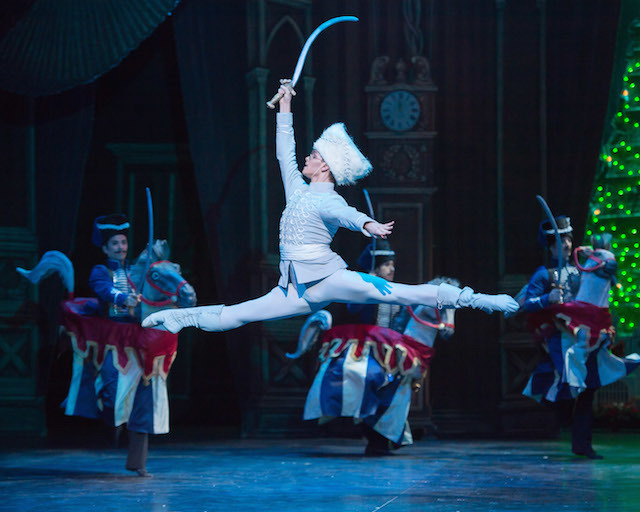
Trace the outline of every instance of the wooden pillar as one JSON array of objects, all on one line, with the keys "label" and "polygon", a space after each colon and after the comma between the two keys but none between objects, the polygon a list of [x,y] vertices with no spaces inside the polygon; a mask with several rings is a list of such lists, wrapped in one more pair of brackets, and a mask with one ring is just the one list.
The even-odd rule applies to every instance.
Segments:
[{"label": "wooden pillar", "polygon": [[[0,200],[15,203],[12,198],[23,197],[18,214],[14,216],[15,222],[8,223],[6,219],[0,219],[0,266],[7,274],[0,284],[0,436],[23,437],[44,437],[46,433],[44,398],[37,389],[39,370],[37,356],[40,346],[37,312],[32,306],[38,302],[38,288],[19,276],[14,270],[17,266],[29,269],[34,267],[38,259],[38,243],[36,235],[36,208],[35,187],[36,147],[35,112],[36,101],[33,97],[15,101],[9,108],[15,108],[15,115],[25,122],[21,125],[4,125],[4,170],[10,178],[4,180],[0,193]],[[9,157],[15,151],[5,145],[13,145],[23,148],[24,153],[14,160]]]}]

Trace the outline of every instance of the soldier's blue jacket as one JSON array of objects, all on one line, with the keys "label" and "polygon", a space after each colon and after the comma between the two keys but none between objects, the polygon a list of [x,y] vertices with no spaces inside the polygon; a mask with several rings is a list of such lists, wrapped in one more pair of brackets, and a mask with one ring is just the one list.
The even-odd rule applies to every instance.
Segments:
[{"label": "soldier's blue jacket", "polygon": [[[113,272],[123,267],[118,260],[108,259],[106,265],[97,265],[93,268],[89,279],[89,283],[91,287],[96,294],[102,305],[115,304],[120,307],[123,307],[128,294],[115,288],[113,281]],[[125,261],[124,269],[128,274],[129,264]]]},{"label": "soldier's blue jacket", "polygon": [[[548,267],[540,266],[531,277],[528,284],[523,307],[525,311],[530,312],[540,311],[550,306],[549,299],[549,294],[552,288],[550,278],[550,271]],[[565,303],[573,299],[578,290],[580,278],[577,268],[572,265],[565,265],[561,270],[560,275],[560,279],[562,286],[565,290]],[[557,266],[557,260],[553,259],[551,263],[552,268]]]}]

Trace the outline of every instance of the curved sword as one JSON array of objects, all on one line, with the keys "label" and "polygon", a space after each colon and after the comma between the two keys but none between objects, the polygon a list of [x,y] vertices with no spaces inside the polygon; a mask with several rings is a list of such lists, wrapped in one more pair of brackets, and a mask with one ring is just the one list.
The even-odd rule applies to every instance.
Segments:
[{"label": "curved sword", "polygon": [[536,194],[536,198],[542,207],[549,220],[551,224],[553,229],[556,242],[557,251],[558,257],[558,266],[555,278],[559,281],[555,284],[559,285],[560,275],[561,270],[564,266],[564,260],[562,248],[562,243],[557,224],[555,218],[552,213],[548,205],[542,196]]},{"label": "curved sword", "polygon": [[142,273],[139,286],[137,290],[138,294],[142,294],[143,292],[144,285],[146,281],[146,275],[149,270],[151,263],[154,231],[153,216],[153,208],[152,199],[149,187],[146,187],[146,191],[148,212],[148,227],[149,231],[147,249],[147,260],[144,272]]},{"label": "curved sword", "polygon": [[[368,208],[370,217],[375,220],[374,212],[370,196],[367,189],[363,187],[363,192]],[[373,252],[372,256],[371,267],[370,272],[373,272],[375,268],[375,258],[376,242],[376,238],[372,236],[372,252]]]},{"label": "curved sword", "polygon": [[[324,22],[315,29],[306,41],[298,58],[296,66],[291,81],[286,85],[292,89],[295,87],[302,72],[307,55],[312,44],[318,35],[327,28],[337,23],[348,21],[356,22],[360,20],[354,16],[340,16],[328,20]],[[276,103],[278,103],[283,96],[281,93],[277,93],[266,103],[269,108],[274,109]]]}]

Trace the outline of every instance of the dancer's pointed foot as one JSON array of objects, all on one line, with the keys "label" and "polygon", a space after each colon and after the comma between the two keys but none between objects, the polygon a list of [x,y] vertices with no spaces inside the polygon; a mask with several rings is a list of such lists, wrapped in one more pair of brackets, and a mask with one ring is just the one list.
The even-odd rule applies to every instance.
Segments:
[{"label": "dancer's pointed foot", "polygon": [[476,293],[469,286],[463,289],[444,283],[439,285],[437,302],[439,307],[453,307],[457,308],[470,307],[475,309],[479,309],[487,313],[491,313],[495,311],[501,311],[507,313],[515,313],[520,307],[517,301],[507,294],[490,295],[481,293]]},{"label": "dancer's pointed foot", "polygon": [[144,327],[151,327],[168,331],[175,334],[185,327],[195,327],[207,331],[212,331],[216,332],[222,330],[220,323],[220,312],[224,306],[220,305],[210,306],[178,309],[169,309],[154,313],[145,318],[141,325]]},{"label": "dancer's pointed foot", "polygon": [[496,311],[500,311],[506,313],[515,313],[520,309],[520,305],[514,298],[507,294],[488,295],[482,294],[474,294],[479,297],[479,302],[485,301],[481,306],[476,306],[477,308],[489,313]]}]

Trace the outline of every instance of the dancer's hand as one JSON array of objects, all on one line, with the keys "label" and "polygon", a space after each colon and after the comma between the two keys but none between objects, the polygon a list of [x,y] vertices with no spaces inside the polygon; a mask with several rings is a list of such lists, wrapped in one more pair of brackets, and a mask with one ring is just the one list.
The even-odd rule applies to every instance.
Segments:
[{"label": "dancer's hand", "polygon": [[393,221],[383,224],[374,221],[365,223],[364,228],[367,232],[371,234],[375,238],[381,238],[385,239],[388,235],[392,233],[395,221]]},{"label": "dancer's hand", "polygon": [[550,304],[562,303],[563,301],[563,289],[558,287],[552,289],[548,296],[548,300]]},{"label": "dancer's hand", "polygon": [[141,300],[141,295],[132,293],[130,293],[127,297],[124,302],[125,307],[136,307]]},{"label": "dancer's hand", "polygon": [[287,79],[281,79],[280,82],[281,84],[278,93],[282,94],[283,96],[279,103],[280,107],[280,112],[285,113],[291,112],[291,104],[292,96],[296,96],[296,93],[290,85],[291,80]]}]

